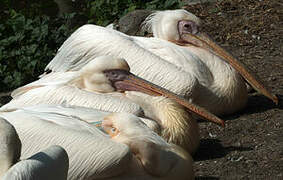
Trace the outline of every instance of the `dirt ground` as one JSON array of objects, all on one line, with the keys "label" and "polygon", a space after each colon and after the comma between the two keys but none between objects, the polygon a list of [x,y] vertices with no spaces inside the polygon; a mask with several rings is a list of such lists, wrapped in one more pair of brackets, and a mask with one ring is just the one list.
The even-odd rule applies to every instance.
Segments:
[{"label": "dirt ground", "polygon": [[282,39],[283,35],[282,24],[282,17],[279,16],[279,10],[282,14],[283,5],[282,1],[272,0],[233,0],[229,1],[224,1],[213,4],[204,4],[187,7],[188,10],[201,18],[205,23],[205,31],[209,33],[216,41],[228,50],[236,57],[250,68],[279,98],[279,104],[275,105],[268,99],[257,93],[251,93],[248,102],[247,107],[242,111],[230,116],[223,117],[226,121],[226,126],[224,129],[205,122],[200,123],[201,137],[201,144],[197,153],[194,157],[195,161],[195,171],[197,179],[277,179],[283,179],[283,72]]},{"label": "dirt ground", "polygon": [[[281,0],[224,0],[216,3],[208,4],[200,4],[187,7],[188,10],[201,18],[205,23],[204,30],[210,34],[215,40],[256,73],[261,80],[279,97],[279,104],[275,105],[265,97],[256,93],[251,93],[249,99],[247,106],[244,110],[230,116],[223,117],[226,121],[226,127],[222,128],[206,122],[200,122],[201,138],[200,148],[194,157],[195,163],[195,172],[197,180],[209,179],[213,180],[218,179],[283,179],[283,62],[282,53],[283,21],[279,14],[283,8]],[[6,102],[10,99],[3,94],[0,100],[2,103]]]}]

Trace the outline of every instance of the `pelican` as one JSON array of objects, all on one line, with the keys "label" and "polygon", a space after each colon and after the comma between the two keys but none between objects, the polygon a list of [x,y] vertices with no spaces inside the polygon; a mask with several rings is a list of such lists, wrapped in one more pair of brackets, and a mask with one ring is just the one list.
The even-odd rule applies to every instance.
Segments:
[{"label": "pelican", "polygon": [[[128,91],[130,92],[125,92],[126,98],[127,97],[138,105],[143,109],[144,115],[143,117],[151,117],[149,118],[141,118],[150,128],[158,134],[159,134],[170,143],[176,144],[187,150],[189,153],[193,154],[197,149],[199,145],[200,137],[199,132],[199,128],[195,118],[192,117],[191,113],[188,113],[184,107],[173,100],[162,96],[156,96],[156,97],[133,91]],[[109,115],[110,112],[98,110],[97,109],[82,107],[72,106],[64,104],[60,105],[49,105],[39,104],[32,106],[22,108],[30,112],[36,109],[36,112],[45,113],[50,113],[61,114],[67,116],[73,116],[78,117],[83,120],[89,123],[93,123],[99,120],[102,120],[105,116]],[[6,111],[9,112],[20,108],[13,108]],[[3,111],[2,111],[2,113],[7,113]]]},{"label": "pelican", "polygon": [[[119,143],[123,143],[127,145],[135,156],[135,157],[139,159],[146,172],[151,175],[161,177],[165,179],[194,179],[194,174],[192,164],[193,162],[191,156],[179,147],[173,144],[169,144],[145,125],[141,119],[134,115],[127,113],[113,113],[103,119],[102,126],[105,131],[110,135],[113,140]],[[150,179],[147,175],[142,179]]]},{"label": "pelican", "polygon": [[67,179],[68,165],[68,156],[63,148],[56,146],[52,146],[45,150],[40,152],[25,160],[20,161],[21,149],[21,142],[19,137],[14,127],[8,122],[4,119],[0,117],[0,178],[3,180],[7,180],[20,179],[27,180],[40,179],[45,180],[49,179],[60,180]]},{"label": "pelican", "polygon": [[111,55],[116,57],[125,58],[129,64],[133,73],[149,81],[188,99],[215,114],[220,115],[233,113],[241,109],[246,105],[247,99],[247,93],[246,80],[255,89],[269,98],[277,104],[279,99],[267,90],[243,65],[215,43],[204,33],[201,30],[201,20],[194,15],[184,10],[167,10],[165,11],[159,11],[150,16],[146,21],[146,25],[152,29],[154,37],[152,38],[129,36],[115,30],[94,25],[84,25],[74,32],[63,44],[58,51],[56,56],[52,60],[46,67],[46,72],[59,72],[79,70],[86,64],[94,58],[103,55]]},{"label": "pelican", "polygon": [[128,71],[129,73],[130,68],[125,60],[108,56],[101,56],[103,57],[98,57],[83,67],[80,71],[52,73],[36,81],[14,90],[12,93],[13,100],[7,104],[1,107],[1,110],[38,104],[64,104],[87,107],[106,111],[119,112],[123,111],[133,113],[138,115],[142,113],[140,107],[136,104],[132,102],[121,93],[116,91],[122,90],[128,87],[119,87],[119,84],[115,85],[114,81],[116,77],[111,77],[113,73],[117,76],[129,76]]},{"label": "pelican", "polygon": [[[30,108],[16,109],[9,112],[1,112],[0,116],[5,119],[15,127],[22,142],[22,152],[21,157],[24,158],[28,157],[41,149],[54,145],[59,145],[65,149],[69,156],[69,164],[68,179],[145,179],[171,179],[175,177],[178,179],[186,179],[189,177],[193,177],[192,162],[191,156],[181,148],[172,144],[169,144],[152,131],[134,115],[130,114],[111,114],[102,118],[102,126],[105,131],[109,133],[109,128],[116,128],[118,133],[110,136],[104,133],[95,126],[82,120],[80,117],[61,114],[57,112],[44,112],[37,109],[39,107],[35,106]],[[143,134],[139,136],[133,132],[134,128],[136,132],[142,132]],[[158,158],[157,162],[150,156]],[[72,111],[76,111],[75,107]],[[156,166],[151,168],[152,165]]]},{"label": "pelican", "polygon": [[[83,67],[81,70],[73,72],[66,72],[52,73],[35,82],[22,87],[14,91],[12,95],[14,98],[11,102],[1,108],[2,111],[8,111],[15,108],[39,104],[61,104],[81,106],[95,108],[106,111],[117,112],[128,112],[132,113],[137,111],[141,108],[144,115],[156,121],[161,126],[161,135],[169,142],[179,145],[187,150],[191,153],[195,152],[199,143],[199,130],[196,121],[191,114],[186,111],[183,106],[184,106],[191,112],[220,125],[224,126],[224,122],[220,119],[202,108],[197,106],[182,98],[164,89],[145,81],[130,73],[128,64],[125,60],[108,56],[105,56],[96,58]],[[113,95],[114,91],[125,91],[124,94],[120,93]],[[152,95],[157,96],[162,97],[153,97]],[[98,91],[102,93],[94,93]],[[140,93],[134,92],[139,91]]]}]

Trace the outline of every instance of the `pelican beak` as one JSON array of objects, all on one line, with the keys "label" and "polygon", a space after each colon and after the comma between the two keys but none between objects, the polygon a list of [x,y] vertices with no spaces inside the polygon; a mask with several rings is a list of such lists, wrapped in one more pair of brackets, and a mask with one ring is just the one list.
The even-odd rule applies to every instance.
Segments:
[{"label": "pelican beak", "polygon": [[[181,35],[181,39],[185,42],[205,49],[220,57],[220,58],[224,60],[232,66],[235,70],[239,72],[244,79],[256,90],[260,93],[264,95],[268,98],[272,100],[275,104],[278,104],[278,98],[267,90],[264,86],[263,83],[260,82],[256,76],[252,74],[248,68],[244,66],[241,62],[237,60],[231,55],[226,51],[210,39],[208,35],[204,33],[198,32],[197,34],[185,33]],[[184,45],[183,42],[182,45]]]},{"label": "pelican beak", "polygon": [[[112,81],[113,86],[119,91],[137,91],[148,94],[148,95],[157,96],[163,96],[174,100],[185,107],[191,112],[203,118],[213,122],[220,125],[224,128],[224,121],[219,118],[206,110],[203,108],[191,103],[187,100],[163,88],[149,82],[129,72],[124,71],[123,74],[124,72],[123,78],[118,80]],[[117,71],[119,70],[114,70]]]}]

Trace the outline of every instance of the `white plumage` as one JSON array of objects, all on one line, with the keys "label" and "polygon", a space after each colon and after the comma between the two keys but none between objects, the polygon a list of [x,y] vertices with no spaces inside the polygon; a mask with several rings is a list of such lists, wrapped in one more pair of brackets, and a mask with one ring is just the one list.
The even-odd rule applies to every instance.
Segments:
[{"label": "white plumage", "polygon": [[131,158],[129,148],[125,145],[110,141],[109,138],[94,126],[91,126],[76,116],[68,116],[55,113],[47,113],[37,112],[35,106],[32,111],[31,109],[16,110],[12,112],[2,113],[0,116],[6,119],[14,126],[18,133],[22,143],[22,153],[21,158],[27,158],[39,151],[52,145],[60,145],[66,150],[69,156],[69,166],[68,179],[90,179],[111,177],[120,173],[126,170],[126,166]]},{"label": "white plumage", "polygon": [[67,179],[68,167],[68,156],[66,152],[62,147],[56,146],[49,147],[49,148],[40,152],[33,155],[27,159],[20,159],[21,151],[21,142],[19,137],[14,127],[7,121],[0,116],[0,178],[4,180],[34,180],[39,179],[46,180],[51,179],[58,180],[62,180]]},{"label": "white plumage", "polygon": [[[2,111],[9,111],[15,108],[39,104],[62,104],[88,107],[106,111],[117,112],[129,112],[138,115],[142,115],[155,121],[160,127],[162,137],[168,141],[179,145],[187,150],[191,153],[195,152],[199,143],[199,134],[198,126],[194,118],[184,109],[183,104],[190,111],[219,124],[224,125],[223,121],[206,111],[177,96],[166,90],[162,89],[157,86],[143,80],[128,72],[129,68],[125,60],[106,56],[95,58],[91,61],[80,70],[73,72],[62,72],[52,73],[35,82],[19,88],[13,92],[14,99],[9,103],[1,108]],[[112,93],[117,90],[132,90],[122,93]],[[166,97],[155,97],[144,94],[144,93],[161,96],[163,95]],[[97,90],[106,93],[96,93]],[[145,93],[133,92],[140,91]]]},{"label": "white plumage", "polygon": [[105,117],[103,121],[102,126],[107,133],[111,135],[113,140],[128,145],[131,150],[135,156],[139,159],[145,171],[149,174],[167,179],[193,179],[194,175],[192,163],[193,163],[191,156],[183,150],[177,146],[173,144],[169,144],[154,132],[150,129],[137,117],[131,114],[127,113],[114,113],[109,116]]},{"label": "white plumage", "polygon": [[[126,59],[131,69],[131,71],[137,74],[146,80],[170,90],[174,89],[175,93],[186,96],[188,94],[190,95],[196,83],[196,79],[191,74],[184,71],[179,67],[171,63],[166,61],[142,46],[148,45],[140,41],[134,37],[128,36],[117,31],[94,25],[84,25],[72,34],[71,37],[66,40],[59,50],[57,54],[47,67],[47,69],[52,69],[52,71],[59,71],[59,72],[79,70],[86,64],[98,56],[109,55]],[[160,41],[167,44],[169,48],[175,45],[164,40],[156,39],[152,39],[160,42],[154,44],[158,47],[151,47],[156,51],[160,48],[157,46],[163,46]],[[165,46],[164,48],[165,52],[170,52]],[[140,38],[147,40],[151,41],[151,38]],[[107,39],[111,39],[108,43]]]},{"label": "white plumage", "polygon": [[153,83],[156,84],[187,98],[210,111],[217,114],[225,114],[232,113],[244,107],[247,100],[247,90],[245,82],[242,76],[258,90],[277,103],[278,99],[267,91],[240,63],[205,36],[199,31],[200,21],[197,17],[184,10],[178,10],[170,11],[168,10],[155,13],[147,19],[147,25],[151,27],[155,37],[151,38],[128,36],[117,31],[99,26],[91,25],[84,25],[72,34],[63,44],[56,55],[45,69],[55,72],[78,70],[95,57],[103,55],[110,55],[118,57],[125,58],[131,68],[132,72]]},{"label": "white plumage", "polygon": [[3,110],[20,107],[23,107],[38,104],[63,104],[87,107],[106,111],[119,112],[130,112],[138,115],[142,113],[141,108],[136,104],[132,102],[121,93],[116,92],[112,84],[102,71],[109,69],[117,69],[130,71],[126,60],[104,56],[103,57],[99,57],[90,62],[86,65],[80,71],[51,73],[38,80],[17,89],[12,94],[13,100],[0,108]]},{"label": "white plumage", "polygon": [[66,152],[62,147],[58,146],[52,146],[35,154],[28,158],[17,163],[8,170],[5,174],[2,179],[5,180],[38,180],[36,179],[45,180],[67,180],[68,168],[69,163],[68,160],[68,156]]},{"label": "white plumage", "polygon": [[[140,161],[132,152],[131,148],[129,149],[128,145],[110,140],[108,136],[103,133],[94,126],[82,120],[79,116],[87,118],[92,117],[92,112],[87,109],[81,108],[71,108],[68,110],[63,107],[55,110],[58,106],[49,106],[49,110],[42,105],[28,108],[20,109],[9,112],[1,112],[0,116],[10,122],[16,129],[22,142],[22,154],[21,158],[25,158],[49,146],[58,144],[65,149],[69,156],[69,166],[68,179],[129,179],[133,178],[140,179],[160,179],[154,175],[144,171],[143,166]],[[181,174],[191,173],[192,169],[189,172],[186,167],[192,167],[192,160],[189,155],[177,147],[173,150],[166,149],[165,152],[170,151],[175,154],[172,158],[177,161],[168,172],[162,174],[161,179],[169,179],[172,177],[176,177]],[[153,139],[166,143],[161,138],[156,135]],[[140,131],[154,135],[151,131],[144,131],[141,129]],[[79,112],[89,112],[89,115],[81,114]],[[63,114],[58,113],[61,109],[65,109]],[[66,115],[69,111],[74,111],[71,115]],[[101,116],[105,116],[105,112],[102,112]],[[123,124],[126,128],[128,124]],[[145,128],[144,126],[136,128]],[[78,116],[72,115],[77,113]],[[94,117],[98,117],[97,113]],[[184,176],[183,180],[188,176]],[[125,132],[125,129],[120,130]]]},{"label": "white plumage", "polygon": [[98,109],[106,111],[119,112],[128,112],[139,115],[142,113],[142,109],[136,104],[127,99],[123,94],[119,93],[101,93],[91,92],[85,91],[73,86],[65,85],[52,86],[47,86],[41,87],[30,90],[22,95],[15,98],[7,104],[1,107],[1,110],[5,110],[13,108],[22,107],[39,104],[64,104],[73,105],[92,108]]}]

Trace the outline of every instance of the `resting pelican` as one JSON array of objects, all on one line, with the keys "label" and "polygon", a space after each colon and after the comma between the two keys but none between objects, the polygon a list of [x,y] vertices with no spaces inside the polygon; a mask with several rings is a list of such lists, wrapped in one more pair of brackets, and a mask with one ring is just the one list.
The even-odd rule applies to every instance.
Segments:
[{"label": "resting pelican", "polygon": [[[80,106],[103,110],[105,111],[120,112],[122,111],[136,114],[140,114],[141,110],[139,106],[132,102],[121,93],[116,91],[121,91],[127,88],[126,83],[120,87],[118,83],[122,84],[124,79],[131,75],[129,73],[130,68],[125,60],[108,56],[104,56],[96,58],[83,67],[80,71],[72,72],[66,72],[52,73],[36,81],[19,88],[12,92],[13,100],[1,108],[2,110],[17,107],[21,107],[39,104],[64,104]],[[115,80],[116,76],[121,79],[116,83]]]},{"label": "resting pelican", "polygon": [[278,103],[277,97],[269,92],[243,65],[224,50],[213,42],[205,33],[201,32],[201,20],[194,15],[184,10],[169,10],[165,11],[159,11],[150,16],[147,20],[147,25],[151,27],[155,37],[151,38],[129,36],[114,30],[94,25],[84,25],[72,34],[63,44],[56,55],[46,68],[46,71],[61,72],[80,69],[95,57],[103,55],[111,55],[117,57],[125,58],[129,64],[133,73],[149,81],[184,97],[214,113],[219,115],[232,113],[244,107],[247,101],[247,90],[245,80],[249,82],[255,89],[274,101]]},{"label": "resting pelican", "polygon": [[[177,144],[191,152],[195,152],[198,146],[199,140],[198,126],[195,120],[183,107],[184,105],[190,111],[206,119],[224,126],[224,122],[217,117],[203,109],[190,103],[186,100],[168,91],[139,78],[129,72],[129,67],[125,60],[106,56],[95,58],[83,67],[80,71],[70,72],[52,73],[37,81],[15,90],[12,95],[15,97],[11,102],[1,108],[2,111],[29,105],[44,104],[62,104],[91,107],[106,111],[127,112],[137,111],[141,107],[145,116],[154,120],[160,125],[162,131],[161,134],[167,141]],[[126,91],[124,94],[118,93],[118,98],[112,95],[114,91]],[[151,95],[164,96],[170,98],[146,96],[145,93]],[[132,91],[139,91],[143,93],[135,93]],[[97,91],[106,93],[95,93]]]},{"label": "resting pelican", "polygon": [[[22,158],[28,157],[41,149],[54,145],[59,145],[65,149],[69,156],[69,164],[68,179],[133,179],[141,179],[171,179],[175,177],[179,179],[185,179],[193,175],[192,170],[192,160],[189,154],[177,146],[168,144],[140,122],[136,122],[137,120],[134,115],[116,114],[112,114],[104,118],[108,122],[104,122],[104,127],[106,131],[110,121],[119,118],[124,118],[117,121],[114,126],[121,133],[111,140],[110,136],[97,129],[94,125],[88,123],[76,116],[65,115],[57,112],[44,112],[38,111],[37,106],[33,107],[15,110],[8,112],[1,112],[0,116],[5,119],[15,127],[22,142]],[[136,125],[135,130],[143,133],[144,137],[135,137],[131,130],[132,125]],[[153,155],[157,158],[161,161],[155,161],[149,156]],[[148,148],[143,147],[141,142],[148,143]],[[125,142],[136,142],[137,144],[128,144]],[[149,169],[154,163],[156,163],[156,167]],[[118,122],[129,122],[133,119],[131,124]],[[166,163],[171,166],[168,167]],[[76,109],[71,110],[76,111]],[[124,119],[129,118],[129,120]]]},{"label": "resting pelican", "polygon": [[[194,179],[194,174],[192,164],[192,159],[190,155],[183,150],[177,146],[173,144],[169,144],[165,141],[159,136],[150,129],[137,117],[131,114],[127,113],[114,113],[104,118],[102,125],[103,129],[111,136],[113,140],[117,142],[126,144],[130,149],[133,154],[139,159],[146,172],[151,175],[161,177],[165,179]],[[149,179],[147,174],[143,179]]]},{"label": "resting pelican", "polygon": [[[194,153],[198,147],[200,139],[198,125],[195,119],[190,113],[188,113],[184,107],[173,100],[160,96],[151,96],[141,93],[132,91],[130,92],[125,92],[126,97],[127,97],[138,105],[143,109],[144,115],[146,117],[150,117],[150,119],[142,118],[143,121],[154,131],[159,134],[165,139],[169,142],[176,144],[184,148],[190,153]],[[108,112],[102,111],[91,108],[80,107],[72,106],[64,104],[59,106],[57,105],[43,105],[39,104],[37,105],[23,108],[29,111],[36,109],[37,112],[46,113],[55,113],[62,114],[66,116],[76,116],[85,121],[91,123],[95,120],[100,120],[104,117],[110,113]],[[13,110],[9,109],[8,112]]]},{"label": "resting pelican", "polygon": [[20,179],[27,180],[41,179],[44,180],[51,179],[58,180],[62,180],[67,179],[68,165],[68,156],[63,148],[57,146],[53,146],[45,150],[40,152],[25,160],[19,161],[21,153],[21,142],[19,137],[14,127],[8,122],[4,119],[0,117],[0,178],[3,180],[15,180],[13,179],[22,180]]}]

